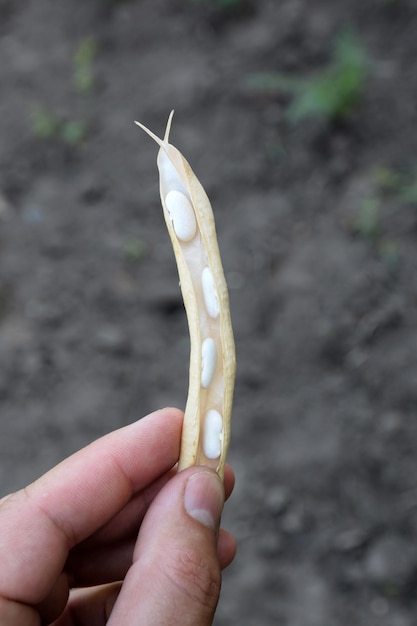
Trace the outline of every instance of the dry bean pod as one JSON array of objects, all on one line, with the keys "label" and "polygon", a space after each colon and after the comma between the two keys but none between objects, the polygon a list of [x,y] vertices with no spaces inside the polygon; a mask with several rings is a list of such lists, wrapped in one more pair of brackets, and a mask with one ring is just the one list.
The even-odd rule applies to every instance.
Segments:
[{"label": "dry bean pod", "polygon": [[163,140],[137,121],[136,123],[160,145],[157,160],[160,178],[160,194],[166,223],[173,247],[179,274],[181,289],[188,321],[191,345],[190,352],[189,385],[184,418],[179,466],[180,470],[195,464],[210,466],[223,476],[226,457],[230,439],[230,426],[235,376],[235,349],[230,314],[228,292],[218,245],[213,213],[208,197],[184,156],[168,141],[173,113],[171,111]]}]

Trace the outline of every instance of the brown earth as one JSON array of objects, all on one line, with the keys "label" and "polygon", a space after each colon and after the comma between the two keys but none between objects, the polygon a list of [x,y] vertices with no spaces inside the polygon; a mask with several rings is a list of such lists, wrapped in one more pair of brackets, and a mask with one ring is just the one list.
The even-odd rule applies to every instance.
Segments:
[{"label": "brown earth", "polygon": [[[155,145],[132,124],[136,118],[161,134],[170,109],[176,110],[171,138],[190,161],[212,199],[230,294],[239,361],[230,460],[237,473],[237,489],[224,514],[224,524],[238,536],[239,556],[225,573],[223,591],[215,623],[219,626],[411,626],[417,623],[417,191],[415,187],[417,143],[417,14],[413,0],[258,0],[230,13],[189,0],[88,1],[0,0],[0,493],[20,487],[90,440],[164,405],[185,405],[189,342],[174,260],[159,205]],[[305,77],[327,65],[335,37],[347,25],[353,28],[368,51],[369,71],[363,99],[342,124],[311,118],[292,125],[287,120],[288,96],[247,91],[244,86],[250,72],[277,71]],[[89,36],[96,46],[91,84],[74,87],[74,53]],[[386,186],[375,176],[376,166],[410,181]],[[369,229],[360,221],[369,205],[379,208]]]}]

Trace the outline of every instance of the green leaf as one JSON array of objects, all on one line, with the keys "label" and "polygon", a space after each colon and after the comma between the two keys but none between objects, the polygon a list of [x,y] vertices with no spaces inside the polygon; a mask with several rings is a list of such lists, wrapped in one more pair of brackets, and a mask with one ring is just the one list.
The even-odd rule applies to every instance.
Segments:
[{"label": "green leaf", "polygon": [[378,199],[374,197],[368,197],[363,200],[361,204],[356,218],[355,227],[359,234],[366,238],[373,239],[379,235],[380,231],[380,204]]},{"label": "green leaf", "polygon": [[417,179],[404,187],[399,195],[401,201],[407,204],[417,204]]},{"label": "green leaf", "polygon": [[63,141],[71,145],[77,145],[81,143],[86,138],[88,131],[88,126],[86,122],[82,120],[70,120],[63,123],[60,129],[60,136]]},{"label": "green leaf", "polygon": [[45,105],[39,104],[34,104],[31,109],[31,118],[32,130],[35,136],[45,139],[53,137],[56,133],[59,123],[56,117],[46,109]]},{"label": "green leaf", "polygon": [[297,122],[304,118],[311,116],[319,116],[334,120],[346,118],[358,105],[365,89],[368,64],[366,52],[355,35],[351,31],[345,30],[339,35],[334,44],[331,62],[328,66],[311,78],[301,78],[276,72],[262,72],[251,74],[245,79],[244,86],[249,92],[273,94],[287,93],[293,96],[293,101],[288,108],[288,118],[293,122]]},{"label": "green leaf", "polygon": [[73,79],[74,85],[77,91],[84,94],[90,93],[94,85],[94,81],[93,62],[94,62],[97,50],[97,40],[93,37],[86,37],[79,45],[73,57]]}]

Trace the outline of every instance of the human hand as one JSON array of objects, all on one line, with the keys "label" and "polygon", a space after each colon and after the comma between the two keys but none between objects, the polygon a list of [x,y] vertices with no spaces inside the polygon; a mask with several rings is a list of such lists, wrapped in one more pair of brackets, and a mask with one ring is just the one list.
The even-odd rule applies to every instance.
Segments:
[{"label": "human hand", "polygon": [[88,626],[161,626],[165,625],[204,626],[212,624],[220,590],[221,569],[230,564],[235,554],[235,541],[229,533],[218,528],[225,493],[227,498],[233,489],[234,477],[230,467],[226,467],[224,488],[215,472],[203,467],[193,467],[177,474],[174,467],[179,457],[182,413],[175,409],[164,409],[96,441],[67,459],[26,488],[0,500],[0,626]]}]

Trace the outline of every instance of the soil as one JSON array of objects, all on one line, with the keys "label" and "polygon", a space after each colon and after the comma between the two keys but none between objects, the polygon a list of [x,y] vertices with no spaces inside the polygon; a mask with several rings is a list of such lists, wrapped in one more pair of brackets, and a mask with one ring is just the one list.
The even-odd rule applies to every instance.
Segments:
[{"label": "soil", "polygon": [[[170,109],[176,109],[171,139],[187,157],[212,199],[230,295],[238,362],[230,460],[237,474],[236,491],[224,513],[224,525],[236,534],[240,548],[235,562],[226,572],[215,624],[255,626],[411,626],[417,623],[417,195],[415,187],[417,143],[417,14],[413,0],[255,0],[226,11],[221,3],[184,0],[88,1],[0,0],[0,493],[19,488],[92,439],[165,405],[185,405],[189,341],[174,259],[160,208],[154,143],[132,124],[136,118],[161,135]],[[246,79],[253,72],[276,71],[297,76],[312,76],[328,64],[336,35],[349,25],[368,51],[369,71],[362,99],[347,118],[338,123],[312,117],[291,125],[287,118],[289,95],[247,90]],[[93,63],[77,61],[87,81],[75,83],[74,53],[88,40],[96,47]]]}]

